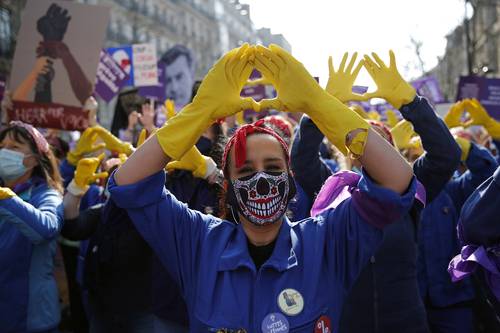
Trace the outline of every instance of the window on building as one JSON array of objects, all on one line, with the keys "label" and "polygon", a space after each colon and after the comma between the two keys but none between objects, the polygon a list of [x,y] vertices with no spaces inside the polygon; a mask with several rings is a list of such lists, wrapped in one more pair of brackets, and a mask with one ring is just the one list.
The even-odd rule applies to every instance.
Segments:
[{"label": "window on building", "polygon": [[0,54],[5,55],[3,54],[8,54],[11,50],[11,39],[12,39],[10,26],[11,22],[11,14],[9,9],[0,6]]}]

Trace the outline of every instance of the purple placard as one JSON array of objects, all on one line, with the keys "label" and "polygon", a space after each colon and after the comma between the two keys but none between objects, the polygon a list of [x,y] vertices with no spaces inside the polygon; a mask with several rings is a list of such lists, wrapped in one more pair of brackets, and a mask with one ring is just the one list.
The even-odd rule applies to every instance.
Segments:
[{"label": "purple placard", "polygon": [[4,100],[3,99],[6,85],[6,81],[5,77],[1,76],[0,77],[0,101]]},{"label": "purple placard", "polygon": [[97,73],[95,91],[102,99],[108,102],[116,96],[125,83],[129,80],[129,76],[113,58],[105,51],[101,51],[100,56],[100,61],[97,69]]},{"label": "purple placard", "polygon": [[419,79],[412,81],[411,84],[415,89],[419,95],[427,98],[433,105],[445,102],[445,100],[440,88],[438,80],[433,76],[426,76]]},{"label": "purple placard", "polygon": [[500,78],[488,78],[472,76],[461,76],[458,86],[457,93],[457,101],[467,98],[477,98],[491,116],[500,121]]}]

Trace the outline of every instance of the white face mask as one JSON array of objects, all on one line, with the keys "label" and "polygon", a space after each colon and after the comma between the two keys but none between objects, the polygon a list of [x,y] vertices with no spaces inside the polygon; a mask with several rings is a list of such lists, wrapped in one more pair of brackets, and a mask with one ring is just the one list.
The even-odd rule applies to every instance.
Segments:
[{"label": "white face mask", "polygon": [[25,157],[25,154],[15,151],[8,149],[4,148],[0,150],[0,178],[5,181],[15,180],[25,174],[28,169],[24,166],[23,162]]}]

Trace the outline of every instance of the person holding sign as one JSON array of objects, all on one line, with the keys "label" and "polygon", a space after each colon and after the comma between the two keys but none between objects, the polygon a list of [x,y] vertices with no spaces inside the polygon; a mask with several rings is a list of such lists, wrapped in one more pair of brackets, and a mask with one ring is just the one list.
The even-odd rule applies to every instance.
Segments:
[{"label": "person holding sign", "polygon": [[[244,45],[223,56],[207,74],[192,102],[150,138],[111,176],[108,187],[112,199],[120,207],[125,208],[137,229],[153,249],[181,289],[188,308],[191,332],[270,332],[275,331],[312,332],[318,324],[336,332],[345,294],[382,239],[384,226],[395,221],[411,207],[416,186],[410,165],[358,115],[322,89],[301,63],[275,44],[269,47]],[[189,209],[164,188],[165,176],[163,169],[171,159],[179,160],[212,122],[250,108],[258,110],[272,106],[287,111],[303,110],[319,125],[322,132],[343,152],[358,157],[365,170],[358,183],[352,184],[341,183],[345,196],[335,209],[328,209],[318,217],[291,224],[284,214],[294,191],[286,143],[272,130],[251,124],[239,128],[226,146],[223,162],[224,185],[227,190],[226,204],[233,213],[229,220],[224,220]],[[255,67],[274,84],[279,98],[256,103],[252,98],[240,98],[240,92]]]}]

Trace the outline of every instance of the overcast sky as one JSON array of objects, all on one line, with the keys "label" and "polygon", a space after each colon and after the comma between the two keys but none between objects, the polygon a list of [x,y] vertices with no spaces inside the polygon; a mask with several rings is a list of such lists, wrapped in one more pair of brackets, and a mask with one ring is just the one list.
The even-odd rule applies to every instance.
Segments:
[{"label": "overcast sky", "polygon": [[[464,20],[464,0],[341,0],[241,0],[240,2],[250,4],[250,14],[256,28],[265,27],[271,28],[273,33],[283,33],[292,46],[293,55],[301,61],[314,76],[319,76],[321,85],[325,86],[328,74],[327,60],[329,55],[333,56],[334,64],[338,64],[345,51],[363,53],[375,51],[384,59],[388,61],[388,49],[395,50],[398,67],[407,80],[419,76],[419,72],[416,68],[418,61],[410,41],[411,37],[423,42],[421,49],[426,71],[437,65],[437,56],[443,56],[446,44],[445,36]],[[363,69],[356,84],[373,86],[367,73]]]}]

